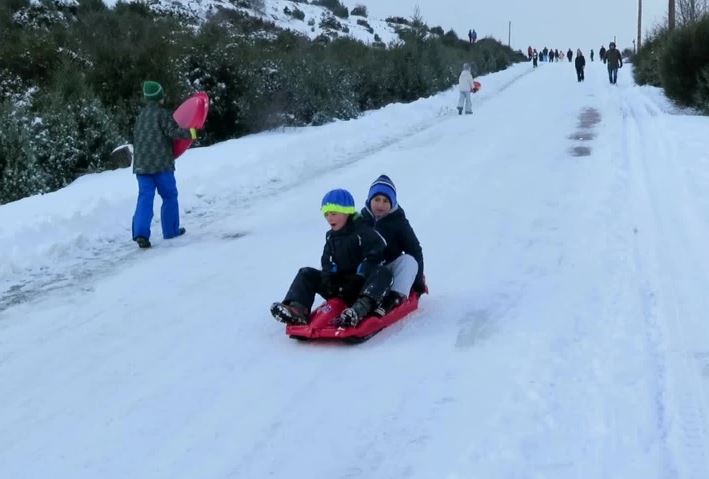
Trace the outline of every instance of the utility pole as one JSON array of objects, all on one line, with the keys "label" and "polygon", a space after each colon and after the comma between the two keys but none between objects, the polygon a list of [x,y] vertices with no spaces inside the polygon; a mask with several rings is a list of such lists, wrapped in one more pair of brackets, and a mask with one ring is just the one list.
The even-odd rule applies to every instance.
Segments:
[{"label": "utility pole", "polygon": [[638,22],[637,39],[637,43],[633,42],[635,43],[634,48],[634,53],[638,51],[641,47],[641,37],[642,15],[642,0],[638,0]]},{"label": "utility pole", "polygon": [[508,28],[508,47],[511,48],[511,21],[509,21]]},{"label": "utility pole", "polygon": [[669,30],[673,30],[675,26],[675,0],[669,0],[668,11],[668,26]]}]

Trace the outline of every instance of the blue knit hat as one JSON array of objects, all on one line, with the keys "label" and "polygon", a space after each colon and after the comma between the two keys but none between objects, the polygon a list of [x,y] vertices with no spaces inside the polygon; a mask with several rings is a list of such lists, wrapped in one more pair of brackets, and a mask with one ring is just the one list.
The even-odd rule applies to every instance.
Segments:
[{"label": "blue knit hat", "polygon": [[386,196],[389,200],[393,209],[397,207],[396,187],[390,178],[386,175],[380,175],[372,184],[370,187],[366,204],[368,208],[372,199],[379,194]]},{"label": "blue knit hat", "polygon": [[146,99],[151,100],[157,101],[161,100],[164,96],[164,91],[162,86],[158,82],[152,81],[145,81],[143,84],[143,94]]},{"label": "blue knit hat", "polygon": [[334,189],[325,194],[321,203],[321,210],[323,214],[330,212],[340,213],[350,215],[356,214],[354,197],[347,190],[341,189]]}]

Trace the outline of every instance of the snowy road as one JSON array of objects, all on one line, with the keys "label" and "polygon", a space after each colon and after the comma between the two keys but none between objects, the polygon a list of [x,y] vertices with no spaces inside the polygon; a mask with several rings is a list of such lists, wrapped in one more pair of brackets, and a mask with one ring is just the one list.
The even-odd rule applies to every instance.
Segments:
[{"label": "snowy road", "polygon": [[[657,90],[632,86],[628,69],[622,70],[617,87],[608,85],[602,64],[589,64],[586,83],[577,84],[571,64],[542,65],[534,72],[526,64],[485,78],[471,118],[454,114],[455,92],[373,112],[356,121],[256,136],[189,152],[177,169],[187,236],[142,252],[125,243],[136,190],[128,170],[86,178],[55,194],[0,207],[0,223],[16,225],[0,235],[5,261],[0,283],[6,285],[0,316],[0,478],[229,478],[587,478],[700,479],[709,472],[709,329],[706,287],[709,282],[709,176],[708,119],[674,113]],[[317,210],[322,193],[333,187],[349,188],[361,206],[370,182],[381,173],[389,174],[423,246],[431,295],[423,298],[420,311],[361,345],[305,344],[289,340],[268,313],[268,304],[281,298],[298,267],[318,264],[326,224]],[[38,282],[44,272],[62,280]]]}]

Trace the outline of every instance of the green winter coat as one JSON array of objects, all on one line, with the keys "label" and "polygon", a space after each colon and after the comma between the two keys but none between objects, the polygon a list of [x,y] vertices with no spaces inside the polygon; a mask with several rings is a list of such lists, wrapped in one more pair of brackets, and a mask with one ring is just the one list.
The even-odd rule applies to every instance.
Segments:
[{"label": "green winter coat", "polygon": [[134,129],[134,138],[133,145],[134,149],[133,168],[133,174],[151,174],[175,170],[172,150],[172,139],[191,139],[190,130],[180,128],[167,110],[161,107],[155,102],[151,101],[143,108],[138,116]]}]

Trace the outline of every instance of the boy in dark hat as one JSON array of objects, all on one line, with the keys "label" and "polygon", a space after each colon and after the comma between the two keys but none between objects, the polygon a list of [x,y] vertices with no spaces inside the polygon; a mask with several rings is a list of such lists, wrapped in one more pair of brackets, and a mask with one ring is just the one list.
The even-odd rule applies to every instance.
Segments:
[{"label": "boy in dark hat", "polygon": [[162,199],[161,222],[163,237],[168,239],[185,234],[185,229],[180,227],[178,201],[178,194],[174,172],[175,168],[172,150],[172,140],[180,138],[185,139],[196,139],[196,129],[183,129],[179,127],[168,110],[162,108],[164,93],[162,86],[157,82],[146,80],[143,84],[143,95],[147,105],[139,112],[134,129],[133,156],[133,171],[137,178],[139,189],[137,204],[132,223],[132,236],[140,248],[150,248],[150,226],[153,216],[153,203],[156,189]]},{"label": "boy in dark hat", "polygon": [[283,301],[272,304],[270,311],[277,320],[289,324],[307,324],[316,293],[326,299],[339,296],[352,306],[344,310],[336,322],[339,327],[354,327],[382,301],[392,283],[392,276],[389,270],[382,266],[385,243],[382,237],[370,227],[355,219],[356,213],[354,199],[347,190],[337,189],[326,193],[321,204],[321,210],[331,228],[326,234],[326,240],[321,260],[322,270],[306,267],[300,269],[292,283]]},{"label": "boy in dark hat", "polygon": [[408,220],[404,211],[398,203],[395,185],[387,175],[381,175],[374,181],[370,187],[365,207],[361,210],[362,221],[373,227],[386,240],[386,247],[384,253],[385,265],[391,272],[393,276],[393,284],[389,293],[377,309],[377,313],[383,315],[402,302],[413,291],[423,293],[426,288],[424,277],[424,263],[421,245]]}]

